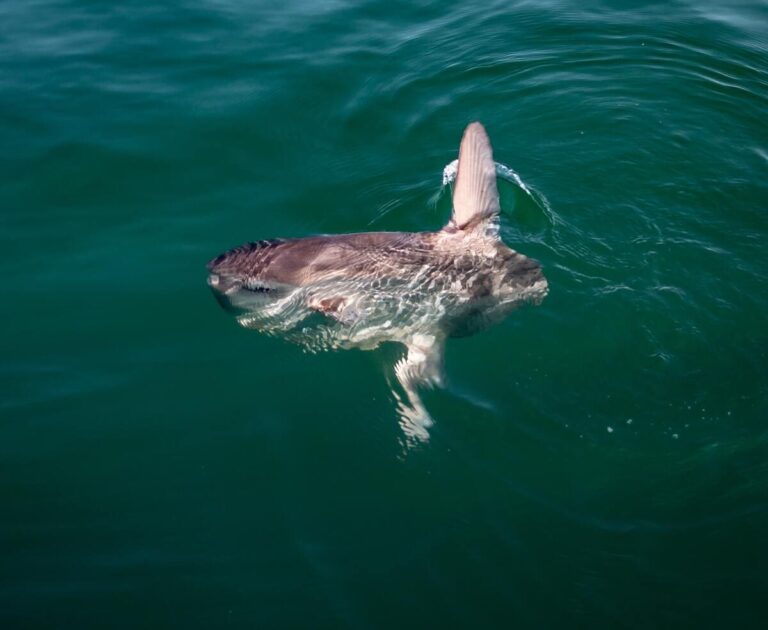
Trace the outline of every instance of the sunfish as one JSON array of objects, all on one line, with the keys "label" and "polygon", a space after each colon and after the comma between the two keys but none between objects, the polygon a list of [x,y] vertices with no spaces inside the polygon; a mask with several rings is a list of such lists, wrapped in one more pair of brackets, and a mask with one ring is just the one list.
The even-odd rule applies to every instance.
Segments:
[{"label": "sunfish", "polygon": [[496,167],[487,133],[479,121],[468,124],[460,144],[457,175],[453,191],[453,213],[447,225],[435,232],[374,232],[255,241],[227,251],[208,263],[208,283],[221,305],[234,314],[241,325],[288,338],[313,351],[334,348],[372,349],[389,340],[403,344],[408,349],[393,369],[406,397],[395,392],[401,424],[409,439],[427,440],[432,421],[418,394],[418,387],[442,385],[442,356],[446,337],[469,335],[499,321],[524,302],[541,303],[549,288],[539,263],[505,246],[499,235],[499,196],[496,181]]}]

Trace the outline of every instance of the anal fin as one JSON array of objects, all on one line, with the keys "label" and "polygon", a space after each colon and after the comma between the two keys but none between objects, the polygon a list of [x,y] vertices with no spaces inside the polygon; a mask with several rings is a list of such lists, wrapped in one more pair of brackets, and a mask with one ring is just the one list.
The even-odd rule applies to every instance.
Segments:
[{"label": "anal fin", "polygon": [[395,375],[407,398],[403,399],[396,395],[401,428],[408,438],[415,438],[425,443],[429,438],[428,430],[434,423],[418,392],[418,388],[441,386],[443,382],[442,365],[444,342],[442,338],[429,335],[415,335],[406,343],[407,354],[396,363],[394,369]]}]

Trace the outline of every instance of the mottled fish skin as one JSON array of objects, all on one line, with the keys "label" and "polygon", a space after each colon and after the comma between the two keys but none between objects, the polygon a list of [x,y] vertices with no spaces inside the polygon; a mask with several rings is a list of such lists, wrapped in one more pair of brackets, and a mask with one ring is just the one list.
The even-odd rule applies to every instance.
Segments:
[{"label": "mottled fish skin", "polygon": [[[378,232],[257,241],[232,249],[209,262],[208,269],[213,276],[243,285],[246,289],[268,291],[270,287],[304,287],[330,280],[352,280],[401,278],[406,280],[421,272],[424,281],[432,290],[454,292],[470,299],[492,297],[501,286],[507,289],[531,287],[545,279],[537,262],[510,249],[497,239],[483,239],[479,247],[471,241],[480,240],[458,232],[449,233],[441,231],[413,233]],[[423,284],[415,284],[411,290],[423,288]]]},{"label": "mottled fish skin", "polygon": [[402,256],[404,260],[416,261],[428,255],[434,235],[430,233],[373,232],[352,234],[320,236],[292,239],[276,239],[251,242],[228,251],[209,262],[208,269],[210,273],[291,285],[299,287],[333,277],[355,277],[371,275],[371,265],[381,272],[392,264],[393,257]]}]

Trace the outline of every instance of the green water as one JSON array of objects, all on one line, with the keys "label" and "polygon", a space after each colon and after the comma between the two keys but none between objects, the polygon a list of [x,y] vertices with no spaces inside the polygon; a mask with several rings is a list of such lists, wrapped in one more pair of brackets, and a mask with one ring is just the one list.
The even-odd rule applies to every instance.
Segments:
[{"label": "green water", "polygon": [[[768,553],[768,254],[768,7],[765,2],[343,2],[214,0],[170,3],[5,0],[0,6],[0,622],[3,628],[215,627],[356,628],[414,627],[765,627]],[[503,235],[508,245],[540,260],[551,285],[549,298],[479,335],[450,341],[446,350],[447,387],[424,395],[435,423],[428,444],[404,448],[389,377],[398,347],[307,355],[294,345],[239,328],[217,305],[205,283],[205,262],[230,246],[261,238],[358,231],[438,229],[448,218],[445,202],[435,203],[443,167],[455,158],[461,130],[473,118],[486,123],[498,158],[541,195],[539,205],[505,182]]]}]

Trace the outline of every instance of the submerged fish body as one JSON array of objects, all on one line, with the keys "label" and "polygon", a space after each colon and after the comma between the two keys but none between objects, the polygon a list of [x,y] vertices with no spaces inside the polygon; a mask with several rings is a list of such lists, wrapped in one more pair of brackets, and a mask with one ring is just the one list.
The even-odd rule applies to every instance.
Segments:
[{"label": "submerged fish body", "polygon": [[446,227],[436,232],[377,232],[257,241],[227,251],[208,263],[208,283],[222,306],[234,313],[240,325],[284,337],[314,351],[333,348],[371,349],[386,341],[400,342],[409,349],[394,371],[407,397],[398,404],[403,427],[410,436],[425,440],[431,420],[418,395],[417,387],[441,382],[442,347],[447,337],[471,334],[501,320],[520,303],[541,301],[547,293],[547,283],[539,263],[507,247],[498,236],[498,196],[495,169],[488,137],[480,123],[472,123],[465,131],[460,150],[453,216]]},{"label": "submerged fish body", "polygon": [[465,335],[467,319],[491,323],[521,302],[540,300],[547,288],[539,263],[508,248],[498,239],[485,239],[479,243],[466,243],[472,238],[458,231],[453,233],[367,233],[255,242],[231,250],[209,263],[209,283],[224,306],[235,313],[241,324],[271,332],[289,333],[315,314],[325,315],[315,326],[303,326],[294,339],[312,348],[353,346],[359,343],[371,344],[371,340],[407,342],[410,334]]}]

